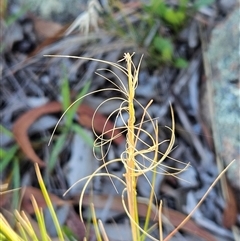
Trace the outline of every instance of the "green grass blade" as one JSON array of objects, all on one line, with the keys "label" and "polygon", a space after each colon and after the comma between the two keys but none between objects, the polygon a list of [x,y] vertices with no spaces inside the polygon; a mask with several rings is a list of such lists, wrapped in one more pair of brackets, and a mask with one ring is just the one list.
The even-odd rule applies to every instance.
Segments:
[{"label": "green grass blade", "polygon": [[17,227],[21,236],[24,241],[28,241],[29,240],[25,231],[21,224],[18,222],[17,223]]},{"label": "green grass blade", "polygon": [[44,198],[48,208],[54,224],[58,235],[58,237],[60,241],[64,241],[64,237],[63,233],[61,229],[61,227],[58,221],[58,219],[53,206],[50,198],[47,191],[43,180],[41,175],[40,170],[37,164],[35,164],[35,170],[40,187]]},{"label": "green grass blade", "polygon": [[[4,237],[5,237],[6,240],[11,241],[23,241],[23,239],[19,236],[18,235],[10,226],[7,221],[2,214],[1,212],[0,215],[0,224],[1,222],[0,229],[0,234]],[[0,240],[2,240],[1,238]]]},{"label": "green grass blade", "polygon": [[49,160],[48,167],[48,172],[50,173],[53,169],[55,165],[57,160],[58,160],[58,156],[62,150],[65,143],[65,141],[67,137],[67,133],[65,132],[61,134],[58,138],[54,144]]},{"label": "green grass blade", "polygon": [[2,125],[0,123],[0,133],[2,133],[10,137],[13,137],[13,133],[6,128]]},{"label": "green grass blade", "polygon": [[33,195],[31,197],[31,201],[33,206],[37,221],[40,231],[42,239],[40,240],[44,241],[48,241],[49,239],[48,237],[46,228],[43,214],[42,209],[39,209],[39,208],[35,199]]},{"label": "green grass blade", "polygon": [[[80,97],[82,97],[86,94],[87,94],[88,91],[90,87],[91,81],[87,81],[83,88],[76,97],[76,99],[80,99],[76,104],[72,106],[66,114],[68,115],[71,120],[70,124],[71,123],[72,123],[73,118],[78,108],[82,102],[83,100],[84,99]],[[69,107],[68,105],[67,107]]]},{"label": "green grass blade", "polygon": [[98,225],[98,224],[95,211],[93,203],[90,204],[90,205],[92,217],[93,225],[94,228],[97,241],[102,241],[102,239]]},{"label": "green grass blade", "polygon": [[[154,195],[154,188],[156,180],[156,167],[153,171],[153,175],[151,185],[152,183],[152,187],[149,199],[149,203],[148,207],[145,221],[144,226],[144,228],[143,228],[146,233],[149,227],[149,224],[151,216],[152,206]],[[141,237],[141,241],[144,241],[146,239],[146,235],[144,232]]]},{"label": "green grass blade", "polygon": [[77,241],[78,239],[77,240],[77,235],[74,234],[72,230],[68,227],[67,226],[63,226],[62,229],[65,235],[68,239],[68,241]]},{"label": "green grass blade", "polygon": [[[64,112],[67,109],[71,103],[71,96],[70,89],[68,81],[66,74],[66,71],[64,71],[64,76],[62,81],[61,88],[62,104]],[[68,127],[71,123],[71,118],[68,112],[67,112],[65,117],[66,119],[66,124]]]},{"label": "green grass blade", "polygon": [[95,146],[94,145],[94,141],[93,138],[90,137],[82,127],[76,124],[74,124],[71,126],[71,130],[73,131],[83,138],[84,141],[91,147]]},{"label": "green grass blade", "polygon": [[19,222],[21,227],[22,227],[23,232],[29,236],[31,241],[39,241],[35,231],[31,223],[23,210],[21,213],[21,214],[17,211],[19,210],[15,210],[15,216],[18,221]]},{"label": "green grass blade", "polygon": [[5,149],[0,148],[0,158],[1,160],[0,169],[2,173],[6,167],[13,159],[18,149],[18,147],[19,146],[15,145],[13,146],[9,149],[7,150],[3,150]]},{"label": "green grass blade", "polygon": [[[16,189],[20,187],[20,174],[19,159],[16,157],[15,156],[13,163],[13,173],[12,171],[13,175],[12,179],[13,181],[13,189]],[[13,209],[18,209],[19,201],[20,200],[19,193],[20,192],[16,191],[14,192],[13,193],[13,201],[12,206],[13,204]]]}]

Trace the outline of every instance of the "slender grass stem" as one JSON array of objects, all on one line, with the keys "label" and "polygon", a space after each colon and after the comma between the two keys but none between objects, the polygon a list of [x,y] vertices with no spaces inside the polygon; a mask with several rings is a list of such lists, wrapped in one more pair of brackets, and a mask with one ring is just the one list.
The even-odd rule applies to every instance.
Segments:
[{"label": "slender grass stem", "polygon": [[135,76],[132,75],[132,63],[130,54],[126,54],[125,57],[127,62],[128,82],[129,93],[128,100],[128,105],[129,117],[128,121],[127,142],[127,148],[126,152],[127,156],[126,164],[126,172],[125,176],[127,189],[127,196],[129,212],[132,219],[130,219],[132,234],[133,241],[137,241],[140,240],[140,232],[138,226],[139,222],[138,215],[137,203],[136,184],[135,167],[135,137],[134,133],[135,127],[135,111],[134,106],[135,84]]}]

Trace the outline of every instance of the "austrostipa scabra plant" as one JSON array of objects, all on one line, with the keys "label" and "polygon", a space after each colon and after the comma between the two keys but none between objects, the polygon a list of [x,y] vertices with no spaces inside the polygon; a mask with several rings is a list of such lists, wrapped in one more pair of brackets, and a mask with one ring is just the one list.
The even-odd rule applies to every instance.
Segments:
[{"label": "austrostipa scabra plant", "polygon": [[[107,121],[103,127],[103,132],[99,135],[93,130],[96,136],[95,147],[101,148],[101,154],[102,164],[93,174],[78,181],[79,182],[85,180],[86,182],[83,188],[79,203],[80,209],[80,215],[82,220],[82,205],[84,193],[87,187],[93,178],[97,176],[108,176],[111,180],[115,178],[119,180],[124,186],[122,194],[122,204],[130,221],[132,234],[132,240],[144,240],[147,236],[153,240],[157,240],[148,233],[149,228],[149,219],[153,203],[155,196],[153,189],[156,175],[161,175],[165,174],[176,175],[185,169],[173,169],[171,174],[165,171],[162,167],[164,159],[169,155],[173,147],[175,138],[174,133],[174,119],[172,122],[172,127],[168,128],[171,132],[171,138],[163,142],[168,142],[168,146],[164,154],[159,152],[159,147],[162,143],[158,139],[158,124],[156,119],[152,119],[148,111],[148,109],[152,103],[152,99],[145,107],[135,98],[135,91],[137,87],[141,59],[136,67],[132,60],[132,56],[127,52],[119,62],[126,61],[126,68],[119,63],[113,63],[102,60],[98,60],[90,58],[69,56],[62,56],[56,55],[53,57],[68,57],[101,62],[109,65],[121,71],[126,76],[127,82],[122,81],[111,69],[99,69],[110,72],[118,81],[118,85],[98,72],[97,74],[101,76],[108,81],[112,83],[113,87],[97,90],[86,95],[98,92],[117,91],[116,97],[105,100],[103,104],[105,104],[113,99],[120,99],[121,101],[119,108],[109,115],[108,120],[113,116],[117,118],[121,118],[124,125],[108,131],[112,133],[112,139],[105,139],[106,132],[104,130],[107,125]],[[138,215],[138,210],[137,189],[136,191],[138,176],[144,175],[152,190],[149,199],[149,209],[146,215],[146,220],[143,228],[140,227]],[[122,134],[126,132],[126,147],[119,158],[108,161],[105,160],[107,153],[103,151],[108,149],[113,139],[119,137],[113,133],[117,128]],[[122,162],[125,169],[125,172],[122,179],[108,172],[108,165],[117,162]],[[142,109],[142,116],[140,120],[136,120],[135,109],[137,108]],[[153,125],[153,133],[149,133],[143,128],[143,124]],[[147,136],[151,144],[147,143],[139,137],[143,133]],[[153,177],[151,181],[147,178],[146,173],[153,171]],[[64,115],[79,99],[72,103],[59,120],[58,124]],[[145,148],[137,150],[138,142],[141,142]],[[123,116],[127,112],[128,119],[125,123]],[[150,159],[147,153],[152,153],[154,158]],[[138,162],[140,156],[146,162]],[[171,108],[172,120],[173,118],[173,111]],[[107,148],[103,147],[107,145]],[[58,123],[55,128],[57,128]]]},{"label": "austrostipa scabra plant", "polygon": [[[173,117],[173,111],[171,107],[172,121],[172,127],[167,127],[171,133],[169,140],[164,140],[169,144],[164,154],[159,151],[159,146],[164,142],[160,142],[158,138],[158,124],[156,119],[152,119],[148,111],[152,101],[151,101],[144,107],[135,97],[135,93],[138,83],[138,76],[140,67],[141,59],[139,64],[135,66],[132,60],[132,55],[126,53],[121,61],[126,61],[126,68],[119,64],[101,60],[83,57],[56,55],[52,56],[48,55],[50,57],[61,57],[97,61],[108,65],[121,71],[126,77],[127,81],[125,85],[123,80],[116,75],[113,70],[107,69],[102,69],[98,71],[107,71],[118,80],[118,84],[98,72],[97,74],[112,83],[113,87],[97,90],[87,94],[84,96],[99,92],[116,91],[116,97],[110,98],[104,101],[105,104],[114,99],[122,100],[119,108],[109,115],[104,125],[102,133],[99,135],[93,130],[96,136],[95,146],[101,149],[101,155],[102,165],[98,168],[90,175],[83,178],[74,184],[75,185],[81,181],[85,181],[79,201],[79,207],[80,217],[83,222],[82,207],[84,195],[88,186],[95,176],[108,176],[111,181],[115,178],[123,184],[124,188],[122,192],[122,205],[130,221],[132,238],[133,241],[144,241],[147,237],[154,241],[163,240],[161,223],[161,208],[157,208],[153,203],[157,203],[153,188],[155,184],[156,175],[172,175],[176,176],[187,168],[189,164],[185,164],[184,169],[176,169],[168,166],[168,170],[172,168],[171,173],[165,171],[163,160],[168,157],[173,147],[175,138],[174,133],[175,126]],[[145,222],[144,226],[140,225],[138,205],[139,201],[137,193],[137,184],[138,178],[142,175],[146,177],[146,182],[148,182],[152,190],[148,200],[148,209],[146,213]],[[108,150],[112,141],[120,135],[126,133],[126,148],[118,158],[112,160],[106,161],[106,149]],[[153,210],[158,217],[159,223],[159,237],[157,238],[152,236],[149,231],[153,229],[149,224],[150,216]],[[123,179],[108,172],[108,165],[117,162],[121,162],[125,169]],[[111,130],[106,128],[108,120],[114,116],[117,118],[121,118],[123,123],[123,127],[116,127]],[[189,220],[190,216],[189,214],[186,219],[171,233],[167,236],[164,240],[168,240]],[[98,223],[95,217],[92,219],[95,226],[96,234],[98,240],[108,240],[102,237],[99,233],[100,228],[97,228]],[[68,107],[59,120],[53,132],[53,135],[58,125],[66,113],[76,103],[81,99],[77,99]],[[213,186],[219,179],[221,175],[218,177],[208,190],[197,206],[192,210],[191,215],[202,202]],[[152,125],[154,132],[149,134],[143,127],[144,124]],[[142,109],[142,117],[137,120],[135,112],[136,108]],[[150,144],[146,143],[141,137],[142,132],[150,139]],[[153,176],[152,180],[147,179],[146,172],[153,172]],[[129,119],[124,122],[123,113],[127,113]],[[110,132],[113,138],[105,139],[106,134]],[[138,141],[143,144],[144,148],[138,149]],[[146,162],[138,162],[140,156]],[[149,158],[148,153],[153,153],[153,158]],[[94,217],[94,209],[92,205],[91,211]],[[114,135],[117,128],[120,134]],[[91,123],[94,123],[94,115]]]}]

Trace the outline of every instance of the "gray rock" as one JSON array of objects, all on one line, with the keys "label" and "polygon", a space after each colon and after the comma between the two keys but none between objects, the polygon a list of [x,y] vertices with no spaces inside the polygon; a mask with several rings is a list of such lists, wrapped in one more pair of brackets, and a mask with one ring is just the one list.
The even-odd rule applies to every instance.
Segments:
[{"label": "gray rock", "polygon": [[240,31],[239,27],[240,13],[239,8],[236,8],[223,23],[220,24],[213,30],[207,56],[212,74],[210,81],[212,93],[213,109],[213,113],[212,122],[216,152],[223,161],[225,166],[230,163],[234,159],[236,159],[235,163],[230,167],[227,173],[227,177],[232,185],[240,191],[240,86],[239,71],[240,47],[239,49]]},{"label": "gray rock", "polygon": [[236,4],[236,1],[238,0],[219,0],[218,3],[219,8],[221,11],[221,12],[226,14],[227,13],[233,9]]}]

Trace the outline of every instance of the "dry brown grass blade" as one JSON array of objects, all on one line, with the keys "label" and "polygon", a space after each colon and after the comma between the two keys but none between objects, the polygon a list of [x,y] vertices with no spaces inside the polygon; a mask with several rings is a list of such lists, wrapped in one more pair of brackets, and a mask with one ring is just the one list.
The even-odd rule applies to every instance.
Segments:
[{"label": "dry brown grass blade", "polygon": [[[186,224],[182,227],[181,228],[182,230],[194,235],[202,238],[207,241],[217,241],[213,235],[212,235],[208,232],[200,227],[192,220],[188,220]],[[171,224],[176,227],[181,224],[183,220],[188,216],[172,209],[163,207],[162,209],[163,213],[168,219]],[[87,206],[92,202],[93,203],[95,208],[100,208],[100,209],[104,208],[107,202],[108,196],[104,195],[96,195],[92,196],[88,195],[85,195],[83,200],[83,204]],[[118,212],[125,213],[125,211],[122,204],[122,200],[120,196],[115,196],[111,204],[111,209]],[[138,200],[138,205],[139,215],[142,217],[146,217],[147,210],[148,208],[148,204],[143,202],[143,201]],[[158,221],[158,215],[156,214],[156,210],[153,209],[150,216],[151,220],[157,223]],[[126,199],[125,202],[127,201]]]},{"label": "dry brown grass blade", "polygon": [[[19,117],[13,126],[13,133],[16,140],[18,144],[22,150],[32,163],[38,163],[40,167],[44,167],[46,164],[38,156],[33,149],[31,143],[29,139],[28,132],[29,127],[39,118],[44,115],[49,114],[57,113],[62,111],[62,104],[58,102],[54,101],[46,104],[42,106],[28,111]],[[90,107],[83,104],[78,107],[79,121],[80,124],[87,128],[92,128],[92,119],[94,114],[94,110]],[[95,113],[95,118],[93,123],[95,131],[100,133],[103,129],[104,124],[107,120],[106,117],[99,113]],[[118,130],[114,130],[113,137],[116,135],[113,141],[117,144],[120,144],[125,138],[120,134]],[[112,133],[111,129],[114,129],[114,125],[109,120],[105,128],[107,132],[107,137],[112,138]]]}]

